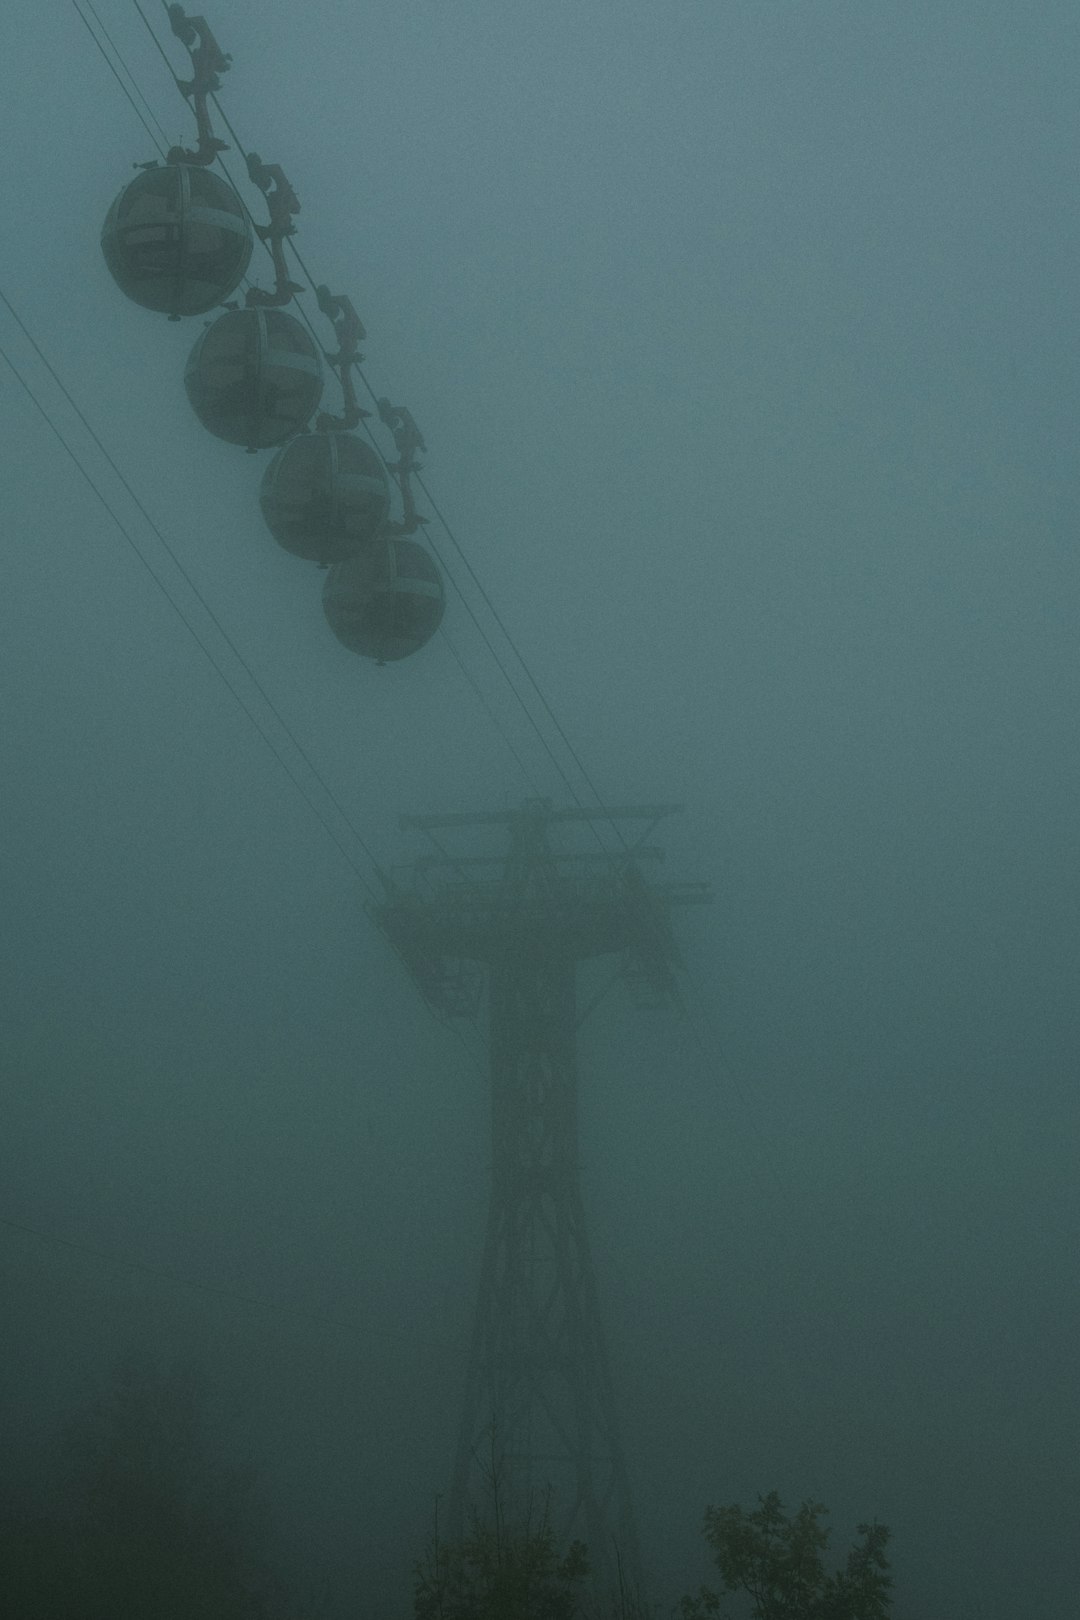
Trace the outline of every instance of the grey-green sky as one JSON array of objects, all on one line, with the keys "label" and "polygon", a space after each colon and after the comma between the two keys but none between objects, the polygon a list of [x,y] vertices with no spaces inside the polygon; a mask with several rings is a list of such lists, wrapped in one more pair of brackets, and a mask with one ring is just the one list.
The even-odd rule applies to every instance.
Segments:
[{"label": "grey-green sky", "polygon": [[[1063,0],[1022,8],[995,0],[669,0],[213,1],[206,13],[233,62],[222,97],[238,133],[293,180],[304,261],[362,312],[371,384],[411,407],[427,439],[429,486],[606,800],[684,799],[667,833],[669,875],[712,879],[717,901],[684,922],[691,1016],[679,1023],[610,1000],[582,1032],[585,1191],[649,1570],[664,1600],[702,1578],[701,1509],[768,1490],[830,1503],[840,1545],[862,1516],[894,1527],[898,1620],[1072,1620],[1080,1578],[1077,1346],[1078,510],[1077,159],[1080,14]],[[25,1445],[86,1395],[125,1336],[198,1350],[245,1413],[297,1558],[405,1612],[409,1573],[449,1467],[484,1217],[485,1090],[468,1052],[430,1020],[368,919],[357,874],[1,363],[3,920],[0,1254],[8,1302],[6,1418]],[[455,596],[445,630],[526,763],[527,781],[442,638],[402,666],[377,669],[346,654],[323,625],[317,572],[277,549],[254,498],[263,463],[203,433],[180,383],[198,321],[172,325],[123,300],[97,248],[104,212],[151,145],[71,5],[11,0],[0,17],[1,285],[379,862],[411,854],[399,813],[513,805],[533,790],[568,797]],[[278,735],[216,630],[0,305],[0,341],[245,699]],[[96,5],[172,142],[192,140],[192,123],[133,5]],[[291,754],[289,760],[363,872],[372,866]],[[145,1272],[61,1247],[18,1227],[87,1245]],[[217,1299],[168,1276],[270,1303]]]}]

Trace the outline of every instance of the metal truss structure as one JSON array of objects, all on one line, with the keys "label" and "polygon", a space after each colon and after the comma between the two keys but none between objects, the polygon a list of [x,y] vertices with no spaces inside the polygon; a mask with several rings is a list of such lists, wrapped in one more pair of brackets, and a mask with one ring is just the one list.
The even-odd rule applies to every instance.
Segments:
[{"label": "metal truss structure", "polygon": [[[548,801],[530,801],[518,811],[405,818],[402,825],[426,833],[434,849],[388,883],[388,898],[376,910],[376,919],[435,1011],[445,1019],[477,1015],[486,981],[491,1095],[491,1179],[488,1223],[450,1507],[451,1533],[460,1534],[472,1512],[484,1517],[485,1481],[497,1477],[503,1509],[518,1522],[547,1513],[563,1544],[582,1539],[600,1580],[638,1579],[637,1539],[579,1186],[576,1029],[613,983],[621,978],[640,1005],[678,1005],[677,954],[670,927],[671,908],[708,898],[705,884],[647,883],[641,868],[662,855],[647,839],[675,806],[625,807],[597,812],[553,809]],[[495,827],[509,834],[509,849],[498,855],[449,852],[441,835]],[[616,958],[616,974],[584,1010],[578,1007],[578,964],[603,957]],[[595,833],[614,823],[620,838],[619,851],[559,849],[555,839],[591,823]],[[641,835],[628,844],[620,829],[636,823]]]}]

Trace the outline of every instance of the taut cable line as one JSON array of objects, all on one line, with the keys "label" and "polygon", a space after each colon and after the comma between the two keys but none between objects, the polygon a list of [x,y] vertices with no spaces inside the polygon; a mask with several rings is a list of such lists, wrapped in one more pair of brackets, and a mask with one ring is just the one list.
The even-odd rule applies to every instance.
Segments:
[{"label": "taut cable line", "polygon": [[[155,570],[143,550],[86,468],[81,458],[68,442],[7,351],[0,345],[0,356],[115,525],[121,535],[199,647],[240,708],[259,732],[284,771],[317,818],[370,897],[377,893],[368,878],[352,857],[305,787],[274,740],[163,579]],[[0,299],[21,326],[13,307],[1,290]],[[168,546],[150,518],[146,518],[167,550]],[[133,499],[138,501],[114,466]],[[109,454],[99,445],[107,459]]]},{"label": "taut cable line", "polygon": [[[200,588],[141,500],[77,402],[4,292],[0,288],[0,300],[61,392],[181,576],[250,680],[283,732],[304,762],[375,869],[376,876],[381,876],[381,865],[314,761],[287,722],[271,696]],[[376,892],[367,877],[361,879],[370,898]]]}]

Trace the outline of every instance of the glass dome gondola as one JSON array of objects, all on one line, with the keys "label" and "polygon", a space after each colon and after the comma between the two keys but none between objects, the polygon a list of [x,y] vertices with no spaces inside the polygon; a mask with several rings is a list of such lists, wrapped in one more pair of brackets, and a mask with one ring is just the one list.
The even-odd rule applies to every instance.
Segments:
[{"label": "glass dome gondola", "polygon": [[316,344],[300,322],[280,309],[255,306],[223,313],[209,326],[192,349],[183,378],[189,399],[203,426],[214,435],[251,451],[276,446],[304,428],[318,405],[323,385],[323,365]]},{"label": "glass dome gondola", "polygon": [[120,289],[139,306],[177,318],[205,313],[225,301],[241,281],[251,257],[253,238],[249,219],[235,191],[226,181],[205,169],[180,163],[145,169],[124,188],[111,207],[102,230],[101,247],[109,270]]},{"label": "glass dome gondola", "polygon": [[444,612],[445,598],[438,567],[423,547],[411,540],[386,534],[356,556],[333,566],[327,576],[323,592],[323,609],[333,634],[349,649],[381,664],[402,659],[419,650],[437,630]]},{"label": "glass dome gondola", "polygon": [[375,537],[389,516],[390,488],[382,463],[375,451],[356,435],[343,431],[320,431],[291,438],[276,454],[263,475],[259,502],[267,525],[280,545],[295,555],[327,566],[354,556]]}]

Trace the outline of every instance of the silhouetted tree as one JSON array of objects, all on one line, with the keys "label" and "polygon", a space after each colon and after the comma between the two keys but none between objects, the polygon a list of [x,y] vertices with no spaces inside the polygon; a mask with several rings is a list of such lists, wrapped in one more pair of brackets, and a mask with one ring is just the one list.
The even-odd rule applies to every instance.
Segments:
[{"label": "silhouetted tree", "polygon": [[497,1518],[491,1526],[475,1519],[471,1531],[461,1541],[443,1541],[436,1535],[425,1559],[415,1569],[414,1620],[576,1620],[585,1613],[589,1568],[584,1544],[575,1541],[564,1555],[559,1551],[554,1530],[545,1512],[538,1523],[509,1528]]},{"label": "silhouetted tree", "polygon": [[[883,1525],[872,1523],[857,1526],[858,1541],[849,1552],[843,1569],[828,1574],[823,1559],[830,1532],[821,1522],[827,1511],[821,1504],[806,1500],[792,1517],[787,1516],[777,1493],[771,1492],[752,1513],[735,1506],[706,1509],[704,1531],[719,1571],[724,1593],[744,1592],[751,1599],[753,1620],[887,1620],[892,1582],[885,1551],[890,1531]],[[704,1586],[681,1602],[683,1620],[698,1620],[722,1614],[722,1596]]]},{"label": "silhouetted tree", "polygon": [[172,1620],[271,1620],[270,1586],[258,1563],[259,1537],[250,1476],[217,1463],[209,1441],[205,1402],[196,1372],[182,1365],[163,1372],[147,1359],[127,1357],[106,1394],[70,1427],[67,1440],[68,1479],[51,1491],[47,1509],[20,1525],[10,1516],[3,1540],[4,1580],[21,1620],[126,1620],[127,1616]]}]

